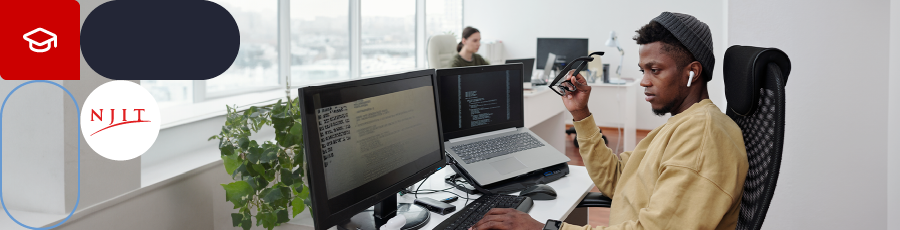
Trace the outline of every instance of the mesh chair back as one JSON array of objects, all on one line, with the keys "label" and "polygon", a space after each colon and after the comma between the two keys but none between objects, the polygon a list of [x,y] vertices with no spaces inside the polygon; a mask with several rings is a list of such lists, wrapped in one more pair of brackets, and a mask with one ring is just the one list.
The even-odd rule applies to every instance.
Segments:
[{"label": "mesh chair back", "polygon": [[732,118],[742,130],[749,164],[749,168],[743,189],[739,219],[736,230],[757,230],[761,228],[774,193],[779,173],[784,139],[785,97],[784,89],[791,66],[786,54],[776,49],[739,46],[733,46],[726,51],[724,67],[728,108],[726,114]]}]

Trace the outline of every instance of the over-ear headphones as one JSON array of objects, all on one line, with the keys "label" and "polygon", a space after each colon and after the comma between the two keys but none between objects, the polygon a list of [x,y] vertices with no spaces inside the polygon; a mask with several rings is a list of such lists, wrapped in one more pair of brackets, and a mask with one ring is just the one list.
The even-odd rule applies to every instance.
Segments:
[{"label": "over-ear headphones", "polygon": [[694,76],[694,72],[692,71],[690,71],[689,76],[689,80],[687,84],[687,87],[690,87],[691,85],[692,79]]}]

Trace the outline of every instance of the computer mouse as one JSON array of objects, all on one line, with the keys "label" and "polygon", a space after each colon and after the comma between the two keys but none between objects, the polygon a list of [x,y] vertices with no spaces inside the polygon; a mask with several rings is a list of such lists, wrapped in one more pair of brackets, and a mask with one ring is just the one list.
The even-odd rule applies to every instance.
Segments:
[{"label": "computer mouse", "polygon": [[556,199],[557,195],[556,191],[550,186],[545,184],[539,184],[531,186],[526,188],[520,192],[519,196],[526,196],[530,197],[534,200],[552,200]]}]

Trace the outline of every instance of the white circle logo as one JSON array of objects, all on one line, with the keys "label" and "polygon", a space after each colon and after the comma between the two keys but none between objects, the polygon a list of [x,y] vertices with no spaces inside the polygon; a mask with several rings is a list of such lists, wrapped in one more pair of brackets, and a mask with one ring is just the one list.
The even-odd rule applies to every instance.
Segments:
[{"label": "white circle logo", "polygon": [[111,160],[122,161],[133,159],[141,155],[149,149],[155,141],[158,135],[161,123],[159,109],[155,100],[149,92],[138,84],[128,81],[112,81],[104,84],[95,89],[87,98],[81,110],[80,118],[82,134],[90,147],[100,155]]}]

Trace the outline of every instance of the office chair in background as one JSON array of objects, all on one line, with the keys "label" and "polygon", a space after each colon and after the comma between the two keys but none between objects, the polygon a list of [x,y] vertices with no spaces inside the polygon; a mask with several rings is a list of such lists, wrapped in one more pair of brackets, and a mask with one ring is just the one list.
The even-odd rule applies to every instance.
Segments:
[{"label": "office chair in background", "polygon": [[427,52],[428,63],[431,68],[437,69],[450,68],[453,62],[454,57],[458,52],[456,51],[457,43],[455,37],[452,35],[435,35],[429,39],[426,52]]},{"label": "office chair in background", "polygon": [[[748,172],[744,184],[739,218],[736,230],[757,230],[761,228],[774,193],[779,173],[784,141],[785,101],[785,86],[791,67],[790,60],[784,52],[776,48],[765,48],[745,46],[732,46],[726,51],[723,66],[726,97],[728,102],[726,114],[733,119],[742,131],[749,164]],[[610,207],[611,199],[599,193],[589,193],[577,207]]]}]

